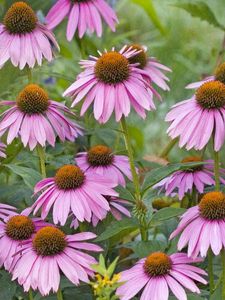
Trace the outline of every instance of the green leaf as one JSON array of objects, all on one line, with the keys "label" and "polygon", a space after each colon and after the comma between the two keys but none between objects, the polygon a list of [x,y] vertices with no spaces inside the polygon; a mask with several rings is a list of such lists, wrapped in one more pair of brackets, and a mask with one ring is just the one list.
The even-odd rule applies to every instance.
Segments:
[{"label": "green leaf", "polygon": [[114,189],[119,193],[119,197],[125,200],[132,202],[136,201],[135,200],[133,196],[129,190],[128,189],[121,186],[118,186]]},{"label": "green leaf", "polygon": [[217,287],[213,293],[210,298],[210,300],[216,300],[220,299],[222,292],[222,287],[221,282]]},{"label": "green leaf", "polygon": [[117,235],[118,234],[122,233],[124,231],[128,230],[132,231],[138,228],[138,223],[134,220],[130,218],[125,218],[120,221],[118,221],[114,223],[105,230],[95,241],[98,242],[104,241]]},{"label": "green leaf", "polygon": [[14,174],[16,174],[21,177],[26,185],[33,190],[33,189],[37,182],[41,180],[41,175],[36,170],[26,167],[22,167],[22,166],[7,164],[9,165],[5,165],[5,167],[10,169]]},{"label": "green leaf", "polygon": [[225,27],[217,21],[217,20],[214,14],[211,9],[205,2],[199,1],[200,2],[192,3],[189,2],[183,3],[178,2],[180,3],[173,4],[173,6],[183,9],[193,16],[194,17],[200,18],[201,20],[205,21],[214,26],[223,30],[225,29]]},{"label": "green leaf", "polygon": [[180,208],[170,207],[166,207],[168,208],[164,208],[156,212],[152,217],[150,221],[150,226],[155,225],[163,221],[170,219],[174,217],[176,217],[182,214],[186,211],[186,209]]},{"label": "green leaf", "polygon": [[5,271],[1,271],[2,273],[0,280],[1,291],[0,298],[1,299],[7,299],[9,300],[13,299],[14,294],[15,295],[17,287],[16,283],[11,281],[11,276],[7,273]]},{"label": "green leaf", "polygon": [[159,251],[164,251],[167,245],[164,242],[155,240],[153,241],[146,241],[148,242],[140,241],[136,241],[125,244],[124,247],[128,248],[133,250],[136,255],[140,258],[146,257],[147,256],[151,253]]},{"label": "green leaf", "polygon": [[166,177],[169,176],[175,172],[181,170],[187,170],[197,166],[203,165],[205,163],[203,162],[199,162],[195,163],[185,163],[169,164],[166,166],[162,166],[164,167],[157,168],[147,173],[142,187],[143,192],[144,192]]},{"label": "green leaf", "polygon": [[115,270],[117,263],[119,259],[119,257],[117,257],[110,265],[107,270],[107,272],[110,278],[111,278],[111,277],[113,274]]},{"label": "green leaf", "polygon": [[162,25],[160,20],[154,7],[152,0],[132,0],[132,2],[142,7],[146,12],[155,26],[163,35],[164,33],[165,35],[166,31],[163,25]]}]

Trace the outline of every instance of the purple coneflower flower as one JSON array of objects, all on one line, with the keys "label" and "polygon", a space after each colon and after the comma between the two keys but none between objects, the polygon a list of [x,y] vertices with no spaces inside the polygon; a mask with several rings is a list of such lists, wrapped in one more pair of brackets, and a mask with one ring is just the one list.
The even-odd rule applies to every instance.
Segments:
[{"label": "purple coneflower flower", "polygon": [[188,248],[188,256],[197,257],[200,253],[202,257],[205,257],[209,248],[211,248],[214,254],[218,255],[223,247],[225,247],[225,195],[221,192],[209,192],[203,196],[199,204],[191,208],[185,213],[181,216],[181,220],[176,230],[172,234],[170,238],[174,238],[176,236],[181,233],[181,235],[177,246],[179,251],[180,250],[187,246]]},{"label": "purple coneflower flower", "polygon": [[[119,221],[125,216],[127,217],[131,217],[131,214],[127,207],[129,204],[129,202],[123,199],[121,199],[117,197],[105,196],[105,198],[108,202],[110,209],[110,211],[105,211],[105,218],[109,212],[110,213],[111,213],[114,218]],[[94,227],[98,224],[100,220],[97,216],[93,214],[92,219],[92,224]],[[78,228],[79,224],[79,223],[77,219],[75,217],[71,223],[71,227],[75,228],[74,229]]]},{"label": "purple coneflower flower", "polygon": [[203,149],[208,143],[211,137],[214,139],[214,150],[219,151],[224,143],[225,135],[225,85],[217,80],[215,81],[207,81],[200,86],[192,97],[173,106],[173,107],[166,117],[166,121],[170,122],[171,124],[167,131],[169,135],[172,139],[179,137],[179,146],[182,147],[186,145],[186,149],[194,148],[197,150]]},{"label": "purple coneflower flower", "polygon": [[[178,171],[167,177],[154,186],[154,188],[159,188],[160,192],[165,189],[166,196],[174,196],[178,193],[179,200],[182,200],[186,192],[187,193],[192,193],[194,187],[199,193],[203,193],[205,187],[211,185],[215,185],[214,174],[213,170],[214,164],[212,160],[207,160],[204,165],[200,165],[184,171]],[[182,160],[183,163],[194,162],[204,162],[200,157],[194,156],[190,156]],[[220,178],[221,183],[225,184],[225,180],[221,177]],[[221,171],[225,174],[224,170],[222,168]]]},{"label": "purple coneflower flower", "polygon": [[8,10],[5,15],[2,24],[0,24],[0,66],[4,65],[4,63],[10,59],[13,65],[22,69],[27,65],[31,68],[34,67],[36,62],[41,66],[43,58],[51,61],[53,57],[53,44],[59,51],[59,47],[52,32],[45,26],[38,21],[37,17],[31,7],[24,2],[15,2]]},{"label": "purple coneflower flower", "polygon": [[127,300],[131,299],[143,289],[142,294],[139,299],[144,300],[168,300],[170,289],[177,299],[182,300],[186,300],[187,296],[184,287],[194,293],[200,293],[199,289],[195,283],[195,281],[205,284],[208,283],[199,275],[207,275],[205,271],[190,264],[202,261],[198,258],[194,259],[188,258],[185,253],[177,253],[170,255],[160,252],[156,252],[151,254],[146,258],[139,260],[132,268],[122,272],[120,282],[125,282],[122,286],[118,288],[116,293],[121,300]]},{"label": "purple coneflower flower", "polygon": [[44,222],[40,219],[33,219],[29,218],[25,215],[21,214],[16,214],[15,211],[12,215],[7,218],[5,218],[4,222],[0,221],[0,266],[1,268],[4,264],[4,268],[8,271],[11,269],[16,260],[15,255],[21,248],[22,243],[26,242],[32,238],[36,231],[45,226],[46,226],[46,222]]},{"label": "purple coneflower flower", "polygon": [[[129,62],[129,59],[139,52],[125,46],[118,52],[113,49],[109,52],[99,53],[100,57],[93,57],[92,55],[90,60],[82,60],[80,64],[85,70],[80,74],[75,82],[64,92],[64,96],[70,96],[74,100],[72,106],[73,107],[83,99],[85,98],[81,110],[81,117],[93,103],[94,117],[100,123],[106,123],[114,112],[117,123],[121,119],[124,114],[125,117],[129,116],[131,105],[142,118],[146,117],[145,110],[149,111],[155,109],[155,106],[153,100],[153,94],[158,95],[149,82],[151,78],[146,72],[138,67],[138,63],[133,64]],[[143,74],[145,77],[149,76],[149,80],[148,81],[143,78]]]},{"label": "purple coneflower flower", "polygon": [[84,252],[86,250],[98,252],[103,250],[98,246],[84,241],[95,238],[95,234],[89,232],[85,232],[71,235],[66,235],[56,227],[46,226],[38,231],[30,242],[28,242],[21,247],[19,256],[16,264],[12,271],[13,275],[13,280],[18,279],[18,283],[23,286],[24,290],[28,292],[31,287],[34,291],[38,289],[43,296],[49,295],[50,291],[57,292],[59,288],[60,280],[60,272],[62,272],[73,284],[78,285],[80,281],[89,282],[88,276],[93,276],[94,272],[92,270],[91,265],[96,264],[96,260],[91,256]]},{"label": "purple coneflower flower", "polygon": [[16,101],[4,101],[0,102],[0,105],[10,105],[12,107],[3,113],[0,120],[0,136],[4,135],[7,131],[7,144],[10,144],[15,138],[20,137],[25,148],[28,144],[31,151],[39,144],[44,147],[47,141],[52,146],[54,146],[56,137],[57,135],[62,142],[66,140],[73,141],[78,135],[82,134],[81,127],[72,121],[63,114],[66,113],[71,116],[75,115],[63,104],[49,99],[48,93],[39,86],[34,84],[30,84],[21,91]]},{"label": "purple coneflower flower", "polygon": [[[170,89],[166,82],[170,80],[169,79],[162,71],[171,72],[171,69],[160,63],[159,63],[155,57],[148,57],[147,54],[147,47],[139,45],[140,44],[134,44],[126,47],[128,48],[126,49],[130,49],[138,51],[138,53],[133,56],[129,59],[130,63],[134,64],[138,64],[138,67],[143,70],[147,74],[143,73],[143,77],[148,81],[155,84],[163,90],[167,91],[171,90]],[[155,94],[157,95],[160,100],[161,98],[160,94]]]},{"label": "purple coneflower flower", "polygon": [[5,158],[6,158],[5,149],[6,151],[6,145],[4,143],[0,142],[0,157]]},{"label": "purple coneflower flower", "polygon": [[76,162],[79,167],[86,172],[88,172],[101,175],[109,179],[113,179],[116,183],[121,185],[125,187],[126,183],[123,173],[132,181],[132,176],[128,157],[123,155],[115,155],[109,147],[102,145],[97,145],[93,147],[87,152],[78,153],[75,159]]},{"label": "purple coneflower flower", "polygon": [[47,25],[48,28],[51,29],[55,28],[64,18],[68,16],[67,34],[66,34],[68,42],[72,40],[74,36],[77,29],[79,33],[79,38],[82,38],[86,31],[89,29],[90,33],[96,32],[98,37],[101,37],[102,33],[102,17],[108,25],[112,31],[115,31],[115,26],[118,21],[117,17],[113,9],[109,6],[105,0],[58,0],[54,6],[50,10],[46,17]]},{"label": "purple coneflower flower", "polygon": [[41,191],[44,191],[35,202],[28,210],[30,212],[34,209],[34,214],[41,208],[42,210],[41,217],[45,219],[53,205],[53,220],[55,224],[59,223],[63,226],[66,222],[70,212],[81,222],[85,221],[90,222],[94,214],[98,219],[102,220],[110,209],[108,202],[103,195],[114,196],[119,196],[112,188],[117,185],[112,178],[110,180],[102,176],[83,172],[78,166],[72,165],[66,165],[57,170],[55,177],[43,179],[36,185],[34,190],[35,194]]}]

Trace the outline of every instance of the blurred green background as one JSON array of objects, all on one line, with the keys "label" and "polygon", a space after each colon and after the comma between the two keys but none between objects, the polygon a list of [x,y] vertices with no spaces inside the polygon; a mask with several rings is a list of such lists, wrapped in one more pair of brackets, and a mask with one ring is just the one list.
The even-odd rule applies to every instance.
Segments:
[{"label": "blurred green background", "polygon": [[[65,35],[66,21],[54,31],[62,51],[57,55],[57,59],[49,65],[45,64],[42,68],[38,68],[34,71],[35,81],[46,85],[50,95],[54,100],[63,101],[61,94],[74,79],[80,70],[78,63],[80,59],[86,57],[90,54],[96,55],[97,49],[101,50],[105,48],[109,49],[113,46],[119,47],[134,42],[148,46],[149,55],[157,57],[163,63],[172,69],[173,73],[169,74],[171,91],[166,93],[159,92],[163,95],[163,103],[157,103],[157,111],[149,113],[145,122],[132,113],[129,118],[130,129],[132,133],[135,151],[138,157],[148,154],[159,154],[168,141],[166,133],[167,125],[163,120],[171,105],[190,96],[193,92],[184,89],[187,84],[214,72],[218,59],[223,60],[224,49],[222,49],[225,21],[224,16],[225,0],[184,1],[164,0],[111,0],[110,3],[115,6],[120,22],[115,33],[106,28],[102,38],[96,38],[96,36],[87,36],[81,41],[75,39],[70,43],[66,42]],[[0,72],[1,81],[0,88],[0,99],[15,99],[17,93],[26,82],[25,72],[21,72],[7,64]],[[28,1],[38,13],[39,17],[43,20],[46,13],[54,1],[38,0],[40,1]],[[1,0],[1,15],[15,1]],[[177,161],[184,151],[177,150],[171,153],[171,159]],[[91,121],[88,126],[99,126]],[[103,134],[103,139],[108,138],[108,134]],[[116,127],[113,122],[111,127]]]}]

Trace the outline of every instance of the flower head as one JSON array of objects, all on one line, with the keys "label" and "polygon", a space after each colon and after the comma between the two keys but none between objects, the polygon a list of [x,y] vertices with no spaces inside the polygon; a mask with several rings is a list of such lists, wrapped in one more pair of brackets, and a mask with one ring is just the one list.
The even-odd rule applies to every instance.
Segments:
[{"label": "flower head", "polygon": [[51,226],[45,226],[36,232],[32,240],[21,246],[20,254],[15,265],[12,270],[13,280],[18,279],[19,284],[23,286],[25,291],[28,291],[31,287],[34,291],[38,289],[43,296],[49,295],[50,291],[57,292],[59,288],[60,280],[60,272],[62,272],[73,284],[78,285],[80,281],[89,282],[88,276],[93,276],[91,265],[97,262],[93,257],[83,252],[83,250],[86,250],[98,252],[102,250],[99,246],[90,243],[82,242],[96,237],[95,235],[89,232],[85,232],[71,235],[67,235],[58,228]]},{"label": "flower head", "polygon": [[93,215],[100,220],[102,220],[110,209],[109,203],[103,195],[116,196],[118,195],[112,188],[117,185],[112,179],[108,179],[97,174],[86,173],[77,166],[73,165],[65,165],[58,170],[53,178],[48,178],[44,179],[37,184],[34,190],[35,194],[43,191],[43,192],[28,210],[30,212],[34,210],[34,215],[41,207],[42,211],[41,216],[44,220],[53,206],[53,219],[54,223],[63,225],[65,224],[70,213],[71,212],[78,221],[82,222],[84,221],[91,222]]},{"label": "flower head", "polygon": [[[147,48],[138,44],[134,44],[127,46],[127,48],[128,49],[136,50],[137,52],[135,55],[129,58],[129,62],[132,64],[139,64],[136,66],[144,71],[143,76],[148,82],[150,76],[150,82],[154,83],[155,84],[163,90],[167,91],[171,90],[170,89],[166,82],[170,80],[169,79],[164,73],[165,72],[171,72],[171,69],[170,69],[164,65],[158,62],[156,58],[147,56]],[[161,98],[159,94],[157,92],[156,95],[160,98]]]},{"label": "flower head", "polygon": [[84,171],[92,173],[101,175],[109,179],[113,178],[119,184],[125,187],[126,183],[124,176],[125,174],[131,181],[132,177],[128,157],[123,155],[115,155],[112,150],[108,147],[104,145],[96,145],[89,149],[89,151],[85,152],[78,153],[75,159],[78,166]]},{"label": "flower head", "polygon": [[65,116],[65,113],[71,116],[75,115],[63,104],[49,99],[47,92],[39,86],[35,84],[29,84],[19,94],[16,101],[2,101],[0,105],[10,105],[12,107],[3,113],[0,120],[0,137],[6,133],[7,133],[7,144],[10,144],[15,138],[20,137],[25,148],[28,144],[31,151],[39,144],[44,147],[47,141],[51,146],[55,146],[56,135],[63,141],[68,140],[73,141],[78,135],[82,134],[81,127]]},{"label": "flower head", "polygon": [[224,143],[225,135],[225,85],[221,82],[217,80],[213,81],[209,81],[207,80],[198,88],[195,94],[189,99],[181,102],[173,106],[172,110],[166,115],[166,121],[170,122],[171,124],[167,131],[170,137],[173,138],[179,137],[179,146],[182,147],[186,145],[186,149],[194,148],[197,150],[203,149],[208,143],[211,137],[214,139],[214,150],[219,151]]},{"label": "flower head", "polygon": [[[7,218],[5,216],[4,221],[0,221],[0,264],[1,268],[4,264],[5,269],[9,271],[13,266],[16,260],[16,254],[20,249],[22,243],[31,239],[37,230],[46,225],[47,224],[40,219],[33,219],[29,218],[26,214],[19,214],[13,211],[13,212],[9,214]],[[8,207],[3,207],[5,214],[5,209],[8,209]]]},{"label": "flower head", "polygon": [[185,253],[177,253],[170,255],[168,255],[162,252],[156,252],[151,254],[147,257],[138,261],[132,268],[122,272],[120,282],[125,282],[122,286],[117,289],[117,294],[121,300],[127,300],[131,299],[143,289],[141,299],[146,299],[150,300],[161,299],[168,300],[169,296],[169,291],[170,289],[177,299],[187,299],[184,287],[194,293],[201,293],[195,282],[196,281],[206,284],[206,280],[199,275],[206,275],[206,272],[199,268],[191,265],[191,263],[202,261],[198,258],[194,259],[188,258]]},{"label": "flower head", "polygon": [[51,61],[53,57],[53,44],[59,51],[59,47],[52,32],[46,27],[38,21],[37,17],[31,7],[27,3],[20,1],[22,2],[16,2],[9,8],[4,17],[3,22],[0,26],[0,44],[4,44],[4,47],[0,47],[0,66],[4,65],[4,63],[10,59],[13,65],[22,69],[27,65],[31,68],[34,67],[36,62],[41,66],[43,58]]},{"label": "flower head", "polygon": [[[175,196],[177,193],[180,201],[181,201],[186,193],[192,193],[194,187],[199,193],[203,193],[206,186],[215,185],[214,174],[213,170],[214,164],[212,160],[204,161],[204,164],[200,165],[195,165],[197,166],[192,168],[184,171],[178,171],[169,176],[165,178],[157,184],[156,183],[155,188],[159,188],[159,192],[165,190],[167,196]],[[195,156],[189,156],[182,160],[183,163],[187,163],[190,162],[194,163],[203,162],[201,157]],[[225,183],[225,180],[221,177],[220,179],[221,183]],[[224,169],[221,169],[221,172],[225,174]]]},{"label": "flower head", "polygon": [[[118,52],[113,49],[110,52],[100,53],[100,57],[93,57],[92,55],[90,60],[85,60],[81,61],[81,65],[85,70],[80,74],[75,82],[64,92],[64,96],[70,96],[74,100],[72,106],[74,106],[84,98],[85,99],[81,109],[81,115],[84,115],[88,108],[93,103],[95,119],[102,123],[106,123],[114,112],[117,123],[123,115],[128,117],[131,105],[141,117],[145,118],[145,111],[156,109],[153,100],[153,93],[156,94],[156,92],[151,85],[151,76],[147,74],[144,70],[140,69],[137,63],[133,64],[128,61],[135,54],[139,51],[129,49],[125,46]],[[149,80],[147,81],[147,76]]]},{"label": "flower head", "polygon": [[79,33],[79,38],[82,38],[86,31],[90,31],[92,33],[96,31],[98,37],[101,37],[102,33],[102,18],[108,25],[112,31],[115,31],[115,26],[118,21],[117,17],[113,9],[109,6],[105,0],[58,0],[48,13],[46,17],[47,25],[48,29],[53,29],[59,24],[60,24],[65,17],[68,16],[67,34],[66,34],[68,42],[72,40],[77,30]]},{"label": "flower head", "polygon": [[198,205],[191,208],[181,217],[181,220],[176,230],[172,233],[171,238],[176,236],[181,233],[181,235],[177,246],[179,250],[183,249],[184,247],[188,246],[188,256],[196,257],[200,253],[202,257],[206,256],[208,249],[211,248],[214,254],[218,255],[223,247],[225,247],[225,232],[224,228],[225,220],[225,194],[221,192],[209,192],[204,195]]}]

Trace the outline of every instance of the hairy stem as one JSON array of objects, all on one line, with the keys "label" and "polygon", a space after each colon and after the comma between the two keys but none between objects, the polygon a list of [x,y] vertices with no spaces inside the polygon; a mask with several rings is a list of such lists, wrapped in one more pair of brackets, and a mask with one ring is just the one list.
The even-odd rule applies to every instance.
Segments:
[{"label": "hairy stem", "polygon": [[29,296],[29,300],[34,300],[32,290],[30,287],[28,294]]},{"label": "hairy stem", "polygon": [[37,152],[39,157],[40,163],[40,167],[42,178],[46,178],[46,173],[45,158],[45,153],[44,148],[39,145],[37,147]]},{"label": "hairy stem", "polygon": [[223,267],[222,272],[222,298],[220,299],[225,299],[225,251],[223,248],[221,251],[222,269]]},{"label": "hairy stem", "polygon": [[140,201],[141,200],[141,196],[139,180],[137,172],[135,167],[133,151],[132,149],[130,137],[127,126],[125,117],[122,117],[121,121],[121,125],[124,137],[125,143],[129,158],[130,166],[132,174],[134,187],[135,189],[136,202]]},{"label": "hairy stem", "polygon": [[214,152],[214,166],[215,182],[215,190],[218,191],[220,190],[220,181],[219,166],[219,152],[215,151]]},{"label": "hairy stem", "polygon": [[169,141],[168,143],[162,151],[160,155],[160,157],[165,158],[167,158],[168,155],[177,143],[178,142],[178,138],[176,138],[174,139]]},{"label": "hairy stem", "polygon": [[213,264],[213,254],[211,248],[208,251],[208,272],[209,280],[210,294],[212,294],[213,293],[215,284],[214,283],[214,279]]},{"label": "hairy stem", "polygon": [[57,300],[63,300],[63,295],[61,290],[59,287],[57,294]]}]

